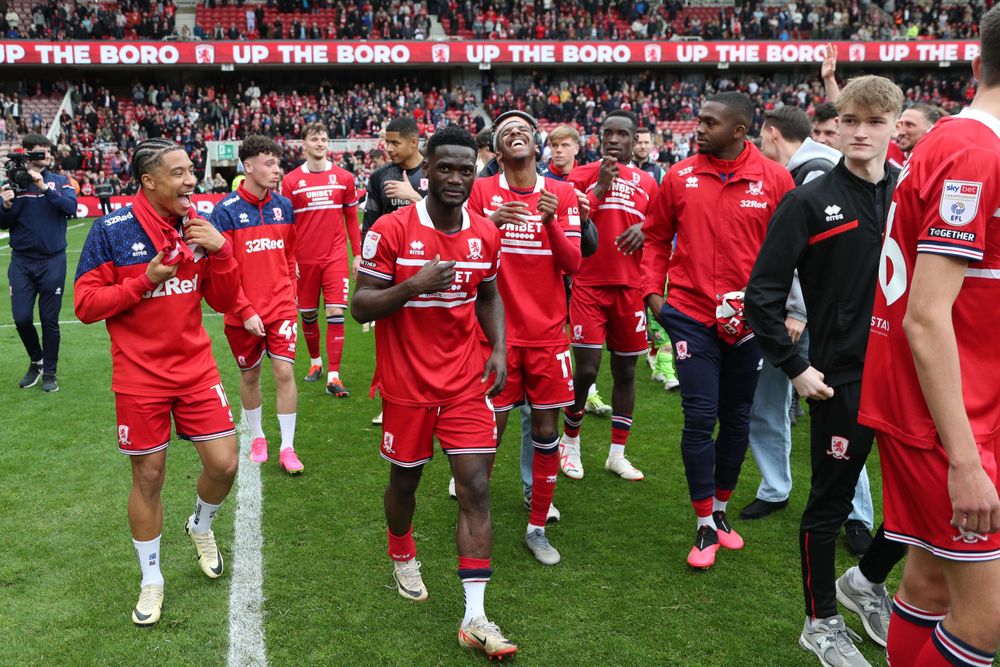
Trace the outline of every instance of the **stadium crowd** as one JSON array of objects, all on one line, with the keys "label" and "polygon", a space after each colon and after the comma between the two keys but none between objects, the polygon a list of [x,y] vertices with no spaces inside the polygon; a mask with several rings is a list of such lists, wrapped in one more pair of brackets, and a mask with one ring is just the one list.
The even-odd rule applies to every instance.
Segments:
[{"label": "stadium crowd", "polygon": [[583,40],[665,39],[680,37],[707,40],[896,40],[901,39],[974,38],[986,1],[956,2],[945,0],[887,0],[869,3],[856,0],[795,0],[775,7],[756,2],[689,7],[681,0],[612,2],[608,0],[448,0],[437,2],[374,0],[360,4],[318,0],[286,0],[252,3],[241,0],[203,0],[198,9],[196,27],[175,32],[175,6],[171,1],[127,0],[115,3],[92,3],[49,0],[33,5],[29,14],[19,13],[11,6],[0,17],[0,32],[8,39],[158,39],[165,38],[227,40],[279,39],[315,40],[362,39],[424,40],[431,34],[431,15],[437,14],[448,35],[481,39],[538,39]]},{"label": "stadium crowd", "polygon": [[[578,160],[582,164],[598,159],[597,131],[607,112],[619,108],[636,112],[643,126],[653,128],[654,157],[664,168],[692,154],[694,120],[707,95],[734,90],[749,94],[755,105],[754,132],[758,131],[765,112],[784,106],[797,106],[812,114],[825,97],[821,77],[802,78],[792,85],[761,74],[727,74],[699,83],[678,80],[662,81],[647,71],[636,74],[576,77],[539,73],[505,91],[491,85],[483,100],[481,114],[473,93],[460,87],[437,86],[404,78],[382,83],[331,82],[317,86],[314,93],[263,88],[255,82],[174,88],[163,84],[134,84],[131,90],[115,90],[83,81],[72,92],[73,114],[64,113],[60,119],[62,133],[55,145],[58,166],[82,184],[111,181],[116,193],[132,194],[134,186],[129,183],[130,154],[140,140],[167,136],[186,145],[202,180],[206,161],[206,141],[236,140],[261,131],[273,132],[286,153],[283,165],[287,171],[301,162],[297,140],[308,123],[322,121],[329,129],[330,139],[376,139],[389,119],[401,113],[413,114],[422,137],[453,123],[475,133],[505,109],[522,109],[539,118],[543,131],[562,123],[575,127],[585,139]],[[974,92],[973,80],[964,73],[901,73],[894,75],[910,103],[930,103],[949,111],[968,101]],[[39,112],[23,113],[24,100],[59,93],[66,83],[34,82],[15,84],[0,94],[0,141],[13,141],[24,132],[49,130]],[[360,151],[337,154],[341,166],[355,174],[360,185],[381,162],[381,151]],[[201,183],[202,190],[212,192],[218,185]]]}]

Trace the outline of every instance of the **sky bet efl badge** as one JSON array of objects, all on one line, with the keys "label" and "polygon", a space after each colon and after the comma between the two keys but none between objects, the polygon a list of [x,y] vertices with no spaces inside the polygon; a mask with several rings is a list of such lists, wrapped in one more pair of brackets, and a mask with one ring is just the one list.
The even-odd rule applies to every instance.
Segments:
[{"label": "sky bet efl badge", "polygon": [[939,210],[940,215],[943,221],[952,226],[964,226],[973,220],[978,209],[980,197],[983,188],[982,183],[951,180],[945,180]]},{"label": "sky bet efl badge", "polygon": [[369,231],[366,236],[363,244],[362,253],[362,257],[367,260],[370,260],[374,258],[377,251],[378,245],[381,238],[381,234],[373,231]]}]

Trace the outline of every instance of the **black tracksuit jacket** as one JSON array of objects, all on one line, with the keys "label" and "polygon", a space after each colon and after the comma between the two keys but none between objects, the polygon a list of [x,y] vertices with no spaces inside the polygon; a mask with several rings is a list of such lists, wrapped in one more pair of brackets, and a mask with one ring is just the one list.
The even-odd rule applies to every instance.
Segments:
[{"label": "black tracksuit jacket", "polygon": [[[869,332],[883,234],[898,170],[886,164],[886,175],[879,184],[869,183],[852,174],[841,160],[833,170],[787,193],[772,217],[766,237],[751,274],[745,298],[746,315],[768,361],[794,379],[811,365],[824,373],[826,385],[833,386],[861,380]],[[808,327],[810,338],[809,361],[801,356],[785,330],[785,304],[796,268],[798,273],[809,318]]]}]

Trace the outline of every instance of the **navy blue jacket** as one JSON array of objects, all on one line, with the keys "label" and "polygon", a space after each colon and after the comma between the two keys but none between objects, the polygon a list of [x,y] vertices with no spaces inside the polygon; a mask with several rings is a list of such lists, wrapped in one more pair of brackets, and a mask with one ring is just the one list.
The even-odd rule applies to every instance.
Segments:
[{"label": "navy blue jacket", "polygon": [[38,259],[50,257],[65,252],[67,219],[76,217],[77,201],[75,189],[64,176],[44,170],[42,176],[47,186],[46,190],[41,190],[33,184],[25,191],[16,196],[10,209],[0,208],[0,229],[10,229],[10,244],[13,254],[29,259]]}]

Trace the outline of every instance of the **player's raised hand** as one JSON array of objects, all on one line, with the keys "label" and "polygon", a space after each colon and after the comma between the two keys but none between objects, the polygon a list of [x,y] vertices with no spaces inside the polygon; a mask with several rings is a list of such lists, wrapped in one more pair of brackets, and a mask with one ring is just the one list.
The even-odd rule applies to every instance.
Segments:
[{"label": "player's raised hand", "polygon": [[628,255],[637,252],[642,249],[645,238],[641,222],[631,226],[627,229],[615,239],[615,244],[617,249],[624,254]]},{"label": "player's raised hand", "polygon": [[213,253],[219,250],[225,244],[225,239],[219,231],[209,222],[201,218],[192,218],[184,221],[184,239],[186,243],[201,246],[207,253]]},{"label": "player's raised hand", "polygon": [[154,284],[160,284],[175,276],[178,268],[178,264],[170,265],[170,266],[163,264],[164,252],[160,250],[147,265],[146,274]]},{"label": "player's raised hand", "polygon": [[427,294],[445,291],[450,288],[455,278],[455,261],[440,262],[440,255],[436,254],[433,259],[429,261],[413,276],[408,281],[417,294]]},{"label": "player's raised hand", "polygon": [[620,171],[620,167],[616,158],[609,156],[603,156],[599,172],[599,177],[595,189],[595,195],[599,198],[603,198],[613,182],[618,176]]},{"label": "player's raised hand", "polygon": [[837,57],[837,46],[832,43],[828,43],[825,47],[824,56],[821,68],[821,79],[827,79],[834,78],[836,73]]},{"label": "player's raised hand", "polygon": [[519,201],[508,201],[501,205],[490,217],[491,221],[500,229],[506,224],[519,225],[527,222],[528,206],[525,202]]},{"label": "player's raised hand", "polygon": [[792,383],[799,395],[809,399],[818,400],[825,400],[833,397],[834,393],[833,388],[825,384],[824,379],[824,374],[810,365],[805,371],[791,380]]},{"label": "player's raised hand", "polygon": [[979,461],[973,461],[969,464],[949,465],[948,472],[948,487],[953,509],[952,525],[964,533],[994,533],[1000,531],[1000,501],[995,485],[986,473]]},{"label": "player's raised hand", "polygon": [[575,192],[578,200],[579,208],[579,214],[581,222],[588,220],[590,215],[590,203],[588,198],[585,193],[575,188]]},{"label": "player's raised hand", "polygon": [[481,383],[487,382],[490,376],[494,375],[494,380],[486,394],[490,398],[494,397],[502,391],[506,383],[507,376],[506,351],[495,349],[488,358],[485,365]]},{"label": "player's raised hand", "polygon": [[541,215],[541,222],[546,225],[552,222],[555,218],[559,203],[558,196],[551,192],[544,190],[540,193],[540,197],[537,205],[537,209]]},{"label": "player's raised hand", "polygon": [[266,333],[263,322],[260,316],[256,313],[247,319],[243,323],[245,330],[255,336],[263,337]]}]

